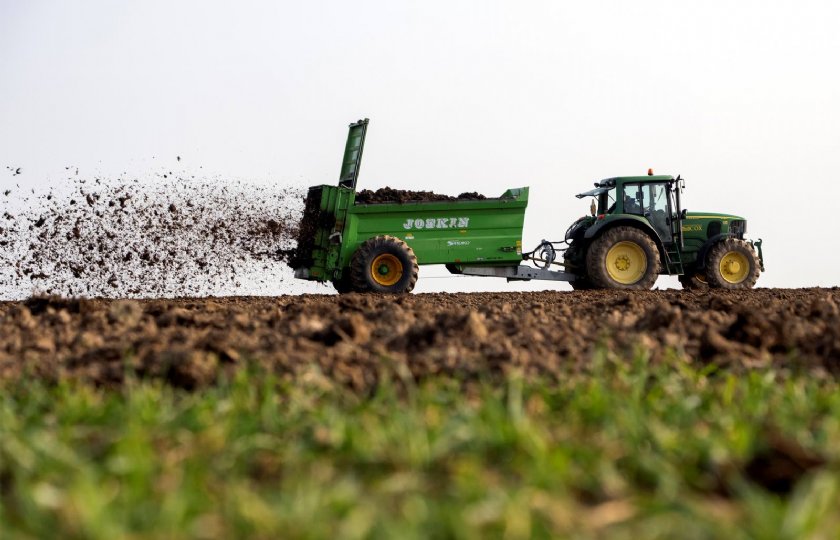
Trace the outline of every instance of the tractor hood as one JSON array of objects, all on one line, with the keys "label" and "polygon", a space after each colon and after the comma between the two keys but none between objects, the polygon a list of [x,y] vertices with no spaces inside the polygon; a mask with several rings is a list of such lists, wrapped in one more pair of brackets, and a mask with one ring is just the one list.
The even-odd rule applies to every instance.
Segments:
[{"label": "tractor hood", "polygon": [[739,220],[746,221],[746,219],[742,217],[729,214],[709,212],[703,212],[698,211],[694,212],[686,212],[686,220],[711,220],[732,221]]}]

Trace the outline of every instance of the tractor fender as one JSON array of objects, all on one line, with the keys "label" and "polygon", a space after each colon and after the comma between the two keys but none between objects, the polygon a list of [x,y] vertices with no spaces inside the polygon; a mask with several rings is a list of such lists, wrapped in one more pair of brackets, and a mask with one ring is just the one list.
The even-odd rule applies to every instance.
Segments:
[{"label": "tractor fender", "polygon": [[734,237],[734,235],[730,233],[720,233],[706,240],[698,252],[696,269],[705,269],[706,265],[706,256],[711,248],[720,241],[724,239]]},{"label": "tractor fender", "polygon": [[586,230],[584,237],[587,244],[605,232],[615,227],[622,226],[629,226],[634,227],[643,231],[653,240],[659,251],[663,267],[666,260],[666,256],[664,246],[659,236],[644,218],[630,215],[625,215],[620,218],[609,220],[600,220]]}]

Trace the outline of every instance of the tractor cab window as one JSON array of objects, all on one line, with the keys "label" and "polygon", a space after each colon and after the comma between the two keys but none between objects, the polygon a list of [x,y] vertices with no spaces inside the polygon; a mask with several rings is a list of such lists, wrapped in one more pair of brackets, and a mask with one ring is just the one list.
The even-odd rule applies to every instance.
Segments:
[{"label": "tractor cab window", "polygon": [[644,195],[643,188],[641,184],[627,184],[624,186],[623,209],[623,213],[643,215]]},{"label": "tractor cab window", "polygon": [[663,241],[669,242],[671,238],[671,231],[668,218],[670,205],[667,187],[665,183],[645,183],[641,184],[626,184],[624,188],[624,212],[643,216],[647,219]]}]

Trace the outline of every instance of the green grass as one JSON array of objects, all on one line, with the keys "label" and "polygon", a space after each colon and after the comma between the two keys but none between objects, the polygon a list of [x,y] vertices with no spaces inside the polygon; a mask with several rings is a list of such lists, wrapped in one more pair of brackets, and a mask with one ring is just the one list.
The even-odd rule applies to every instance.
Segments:
[{"label": "green grass", "polygon": [[[154,382],[133,381],[120,390],[104,390],[71,383],[52,388],[36,382],[0,385],[0,538],[237,538],[429,538],[605,537],[610,538],[831,538],[840,525],[840,386],[833,378],[766,370],[738,373],[695,369],[676,359],[669,365],[650,365],[643,356],[627,362],[602,354],[583,372],[570,370],[559,382],[526,381],[514,376],[502,381],[466,384],[449,379],[430,380],[416,386],[398,378],[382,384],[372,396],[360,397],[334,386],[315,372],[290,383],[247,370],[219,386],[187,394]],[[828,464],[805,475],[788,495],[772,494],[747,479],[743,465],[768,445],[769,432],[777,432],[824,456]]]}]

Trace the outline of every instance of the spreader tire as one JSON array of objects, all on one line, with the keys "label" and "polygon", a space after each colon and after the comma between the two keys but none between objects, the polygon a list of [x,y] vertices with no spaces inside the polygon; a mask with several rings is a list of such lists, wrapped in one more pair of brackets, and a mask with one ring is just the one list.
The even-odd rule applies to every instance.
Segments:
[{"label": "spreader tire", "polygon": [[759,276],[760,270],[759,262],[754,250],[746,241],[734,238],[726,238],[713,246],[709,253],[706,268],[706,278],[710,287],[734,290],[739,289],[751,289],[755,284]]},{"label": "spreader tire", "polygon": [[659,251],[651,238],[641,230],[626,226],[612,228],[596,239],[590,246],[586,257],[587,273],[593,284],[600,288],[634,290],[648,290],[653,286],[658,276],[660,265]]},{"label": "spreader tire", "polygon": [[418,278],[419,269],[416,257],[410,246],[402,240],[392,236],[382,235],[367,240],[357,249],[351,261],[351,282],[355,290],[362,292],[395,293],[408,293],[413,289]]}]

